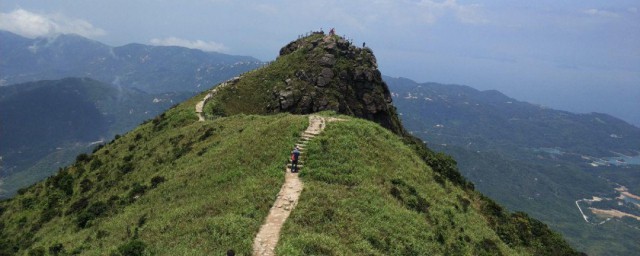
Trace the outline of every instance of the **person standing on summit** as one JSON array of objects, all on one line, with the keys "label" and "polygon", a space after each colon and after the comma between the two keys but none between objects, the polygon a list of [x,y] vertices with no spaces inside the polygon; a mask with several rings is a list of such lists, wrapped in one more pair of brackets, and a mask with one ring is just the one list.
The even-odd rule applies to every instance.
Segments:
[{"label": "person standing on summit", "polygon": [[298,162],[300,154],[300,151],[298,146],[295,146],[294,150],[291,153],[291,162],[292,160],[291,171],[293,173],[297,173],[298,171]]}]

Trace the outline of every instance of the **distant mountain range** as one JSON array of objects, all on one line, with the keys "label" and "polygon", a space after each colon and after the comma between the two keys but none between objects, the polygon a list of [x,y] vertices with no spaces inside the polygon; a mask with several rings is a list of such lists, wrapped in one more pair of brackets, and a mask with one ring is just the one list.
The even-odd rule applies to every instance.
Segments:
[{"label": "distant mountain range", "polygon": [[3,183],[0,187],[6,194],[11,195],[19,188],[31,184],[52,174],[58,166],[65,165],[81,152],[88,150],[111,139],[114,135],[128,131],[144,120],[152,118],[173,105],[189,97],[191,93],[172,93],[150,94],[137,90],[114,86],[87,78],[67,78],[59,80],[47,80],[0,87],[0,150],[1,161],[0,174],[3,178]]},{"label": "distant mountain range", "polygon": [[89,77],[103,82],[130,88],[136,88],[149,93],[178,92],[184,91],[199,92],[238,74],[262,66],[262,62],[252,57],[236,56],[172,46],[153,46],[138,44],[130,44],[118,47],[113,47],[76,35],[64,34],[53,37],[46,37],[33,39],[25,38],[7,31],[0,31],[0,71],[0,86],[31,81],[59,79],[67,77]]},{"label": "distant mountain range", "polygon": [[121,134],[202,90],[264,64],[253,57],[236,56],[177,47],[152,46],[137,44],[113,47],[80,36],[63,34],[53,37],[30,39],[5,31],[0,32],[0,197],[10,196],[18,189],[51,175],[59,167],[71,162],[77,154],[88,151],[96,145],[87,146],[93,142],[109,140],[116,134]]},{"label": "distant mountain range", "polygon": [[[432,148],[451,154],[457,160],[462,174],[473,182],[479,190],[513,210],[525,211],[542,220],[563,233],[574,245],[590,254],[601,255],[625,255],[640,251],[640,245],[634,241],[640,240],[640,221],[628,217],[616,218],[602,213],[596,214],[587,208],[615,210],[640,216],[640,207],[627,200],[614,199],[622,195],[614,189],[624,186],[633,194],[640,195],[640,129],[621,120],[605,114],[576,114],[555,110],[516,100],[496,91],[479,91],[467,86],[426,83],[419,83],[403,78],[384,77],[392,93],[394,102],[406,127],[412,134],[421,138]],[[590,199],[594,196],[612,199],[599,202],[579,202],[590,222],[584,220],[576,204],[577,200]]]}]

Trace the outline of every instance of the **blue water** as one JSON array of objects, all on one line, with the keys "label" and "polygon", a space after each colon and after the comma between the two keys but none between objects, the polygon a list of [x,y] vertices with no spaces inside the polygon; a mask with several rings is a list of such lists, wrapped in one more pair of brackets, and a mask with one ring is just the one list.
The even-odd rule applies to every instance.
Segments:
[{"label": "blue water", "polygon": [[558,148],[538,148],[537,151],[540,151],[545,152],[551,154],[561,154],[565,153],[563,152]]},{"label": "blue water", "polygon": [[627,202],[636,204],[640,204],[640,200],[637,200],[637,199],[624,196],[623,195],[623,200]]},{"label": "blue water", "polygon": [[622,156],[603,158],[609,163],[615,165],[640,165],[640,155],[634,156],[630,156],[620,155]]}]

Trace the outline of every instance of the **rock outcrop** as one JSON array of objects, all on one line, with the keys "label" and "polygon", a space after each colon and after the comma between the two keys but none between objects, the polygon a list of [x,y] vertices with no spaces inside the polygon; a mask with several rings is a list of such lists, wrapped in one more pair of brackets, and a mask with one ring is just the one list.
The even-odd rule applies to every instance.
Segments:
[{"label": "rock outcrop", "polygon": [[[235,113],[239,110],[251,109],[260,113],[269,113],[288,112],[298,114],[308,114],[328,110],[374,121],[399,134],[405,133],[392,102],[390,91],[382,79],[381,74],[377,67],[376,59],[370,48],[358,48],[340,36],[315,32],[310,35],[291,42],[282,48],[276,61],[265,67],[249,73],[235,87],[237,91],[241,91],[241,87],[251,83],[263,83],[263,85],[248,85],[254,88],[253,93],[260,93],[265,89],[270,95],[263,97],[264,106],[257,108],[240,107],[237,102],[231,107],[224,109],[230,114]],[[219,97],[218,101],[239,100],[244,97],[240,94]]]}]

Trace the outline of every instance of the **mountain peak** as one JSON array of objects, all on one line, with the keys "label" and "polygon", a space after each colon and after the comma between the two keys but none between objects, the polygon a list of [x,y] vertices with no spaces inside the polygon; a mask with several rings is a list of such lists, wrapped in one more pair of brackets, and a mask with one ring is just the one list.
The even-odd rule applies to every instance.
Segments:
[{"label": "mountain peak", "polygon": [[374,121],[397,133],[403,133],[403,129],[392,103],[391,95],[378,70],[376,59],[371,49],[364,47],[356,47],[345,39],[332,33],[313,32],[311,35],[292,41],[280,50],[280,55],[275,61],[261,69],[247,73],[239,78],[219,86],[211,98],[210,111],[204,113],[210,116],[222,116],[240,113],[249,114],[261,114],[285,112],[297,114],[308,114],[328,110]]}]

